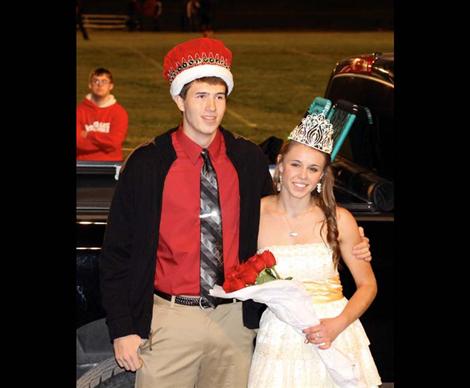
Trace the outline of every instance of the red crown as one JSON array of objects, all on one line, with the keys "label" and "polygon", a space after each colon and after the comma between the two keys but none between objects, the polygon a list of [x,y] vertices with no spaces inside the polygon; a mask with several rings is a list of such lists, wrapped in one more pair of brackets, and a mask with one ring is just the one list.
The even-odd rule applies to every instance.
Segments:
[{"label": "red crown", "polygon": [[184,71],[200,65],[217,65],[230,70],[232,59],[232,52],[226,47],[222,41],[209,38],[196,38],[177,45],[168,52],[164,59],[163,66],[163,75],[165,79],[171,83],[177,75]]}]

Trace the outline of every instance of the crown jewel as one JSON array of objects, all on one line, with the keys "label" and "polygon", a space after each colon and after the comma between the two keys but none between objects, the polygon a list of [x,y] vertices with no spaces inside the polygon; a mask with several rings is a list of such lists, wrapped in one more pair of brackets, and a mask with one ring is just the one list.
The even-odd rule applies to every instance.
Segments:
[{"label": "crown jewel", "polygon": [[216,54],[215,55],[211,52],[207,55],[204,51],[201,55],[195,52],[194,57],[188,54],[187,58],[182,57],[180,61],[176,61],[167,71],[165,74],[170,83],[175,79],[175,77],[183,71],[197,66],[205,64],[216,65],[222,66],[230,70],[230,61],[222,55]]},{"label": "crown jewel", "polygon": [[331,154],[333,146],[333,135],[334,131],[332,125],[326,117],[322,114],[309,114],[301,120],[301,123],[294,128],[288,137],[288,140],[293,140],[326,153]]}]

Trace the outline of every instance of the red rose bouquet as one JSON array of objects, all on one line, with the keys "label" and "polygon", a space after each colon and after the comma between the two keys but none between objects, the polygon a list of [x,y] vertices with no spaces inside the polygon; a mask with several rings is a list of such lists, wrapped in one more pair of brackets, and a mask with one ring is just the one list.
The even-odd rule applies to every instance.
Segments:
[{"label": "red rose bouquet", "polygon": [[266,250],[260,254],[256,254],[243,263],[237,266],[234,270],[227,274],[223,286],[224,292],[231,292],[239,290],[247,286],[262,284],[269,281],[282,279],[275,269],[276,260],[273,254],[268,250]]},{"label": "red rose bouquet", "polygon": [[[275,314],[277,318],[295,328],[303,336],[302,330],[320,323],[314,308],[311,296],[306,290],[302,282],[296,281],[291,278],[282,279],[275,269],[276,259],[270,251],[255,255],[229,273],[226,277],[223,287],[216,285],[209,291],[212,296],[223,298],[234,298],[244,301],[250,299],[256,302],[265,304]],[[358,373],[357,365],[333,346],[323,350],[311,345],[312,350],[318,353],[336,384],[342,388],[358,387]]]}]

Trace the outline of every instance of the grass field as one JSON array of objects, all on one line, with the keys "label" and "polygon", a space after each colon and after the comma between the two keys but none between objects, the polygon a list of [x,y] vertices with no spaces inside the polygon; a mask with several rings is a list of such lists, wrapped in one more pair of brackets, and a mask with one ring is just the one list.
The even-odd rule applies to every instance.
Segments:
[{"label": "grass field", "polygon": [[[214,38],[222,39],[233,52],[232,70],[235,84],[234,89],[228,100],[228,107],[223,123],[225,127],[258,143],[272,135],[284,138],[299,121],[315,96],[323,96],[330,73],[338,60],[346,56],[376,51],[394,51],[393,32],[228,32],[215,34]],[[201,35],[188,33],[101,31],[90,31],[91,40],[85,41],[77,33],[77,103],[88,93],[87,80],[89,72],[96,67],[106,67],[112,71],[115,79],[114,95],[129,113],[129,134],[124,146],[127,154],[132,148],[177,125],[180,115],[169,94],[169,87],[162,77],[162,63],[164,55],[175,44]]]}]

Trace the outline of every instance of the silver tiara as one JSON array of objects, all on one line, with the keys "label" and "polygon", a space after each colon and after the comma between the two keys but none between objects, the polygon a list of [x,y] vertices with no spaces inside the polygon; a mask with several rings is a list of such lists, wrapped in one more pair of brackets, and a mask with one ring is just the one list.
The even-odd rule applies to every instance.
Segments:
[{"label": "silver tiara", "polygon": [[333,147],[333,135],[334,131],[332,125],[326,117],[321,113],[319,114],[309,114],[301,120],[301,123],[295,127],[288,137],[288,140],[292,140],[314,148],[326,153],[331,154]]}]

